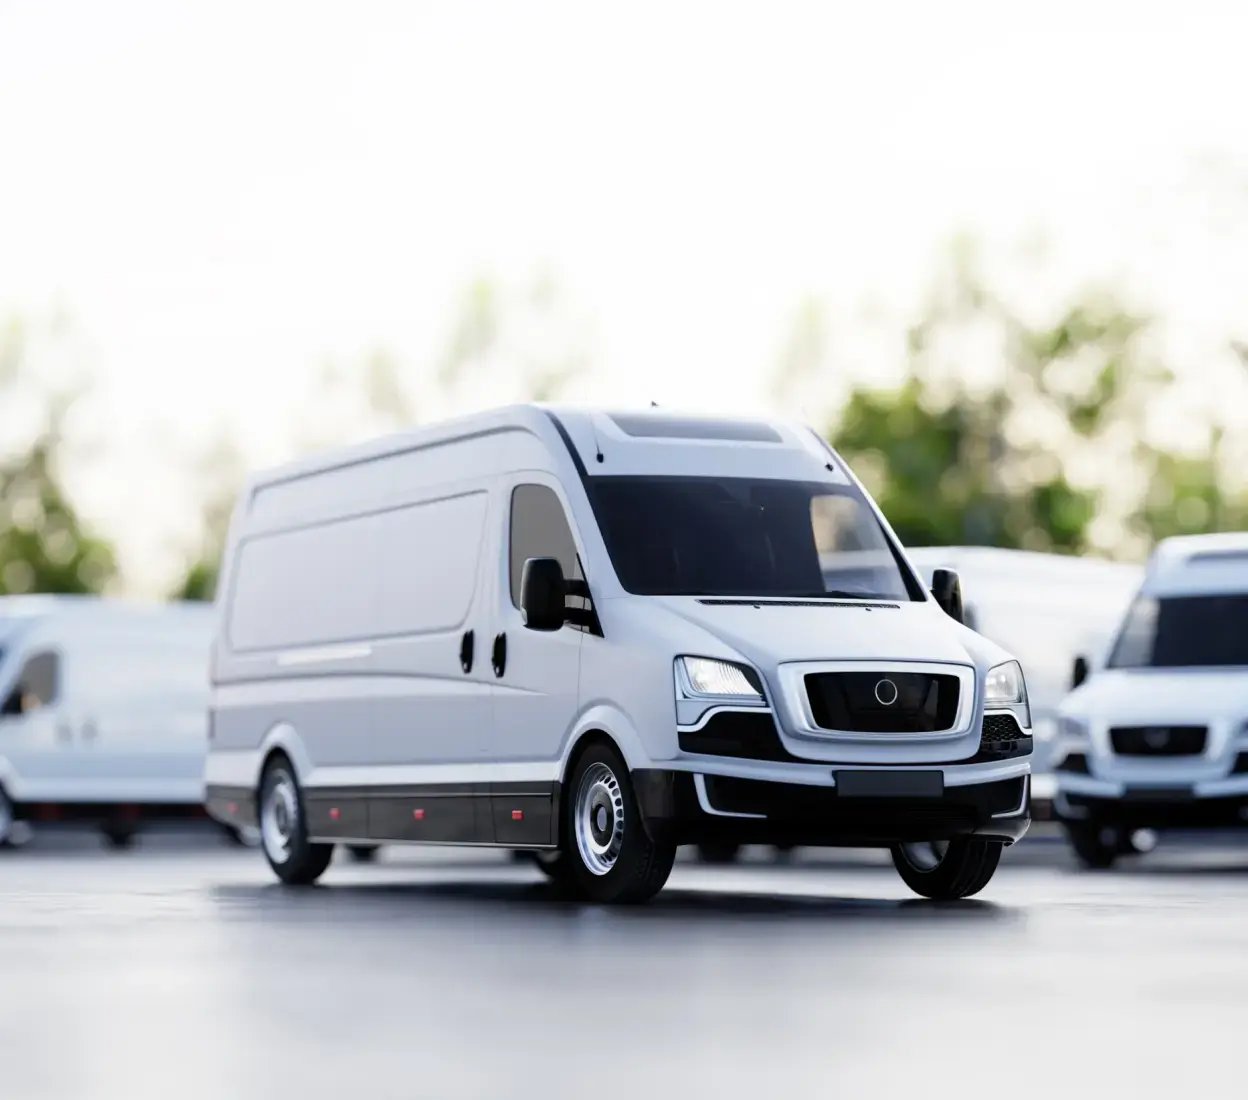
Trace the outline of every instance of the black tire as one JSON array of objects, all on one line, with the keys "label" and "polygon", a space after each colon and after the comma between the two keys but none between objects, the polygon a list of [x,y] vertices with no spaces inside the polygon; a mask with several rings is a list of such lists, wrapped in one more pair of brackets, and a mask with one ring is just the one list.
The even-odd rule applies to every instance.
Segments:
[{"label": "black tire", "polygon": [[138,831],[134,823],[121,819],[111,819],[103,822],[100,827],[102,839],[108,848],[118,851],[131,849],[135,844]]},{"label": "black tire", "polygon": [[[278,878],[285,884],[303,886],[314,884],[329,865],[335,848],[332,844],[312,843],[308,838],[303,797],[293,767],[285,757],[277,757],[267,767],[261,781],[258,804],[260,811],[262,846],[267,861]],[[265,815],[271,809],[272,816]]]},{"label": "black tire", "polygon": [[2,786],[0,786],[0,849],[15,846],[12,837],[14,824],[16,820],[15,809],[11,800]]},{"label": "black tire", "polygon": [[347,851],[352,862],[361,863],[371,863],[377,861],[380,845],[348,845]]},{"label": "black tire", "polygon": [[[561,816],[561,849],[568,866],[568,883],[581,896],[598,903],[625,904],[647,901],[661,890],[670,875],[676,854],[676,844],[650,837],[642,821],[628,770],[617,751],[602,743],[593,743],[580,756],[569,774]],[[606,855],[593,867],[586,852],[601,841],[606,847]],[[583,821],[586,849],[578,841],[578,808],[584,800]],[[601,831],[595,831],[599,808],[606,825]]]},{"label": "black tire", "polygon": [[742,846],[736,843],[726,842],[709,842],[696,845],[697,856],[700,862],[711,865],[730,865],[736,863],[740,856]]},{"label": "black tire", "polygon": [[[1068,840],[1078,860],[1083,867],[1090,870],[1109,870],[1118,857],[1127,851],[1121,832],[1117,828],[1067,822],[1064,826]],[[1127,845],[1131,844],[1128,836]]]},{"label": "black tire", "polygon": [[523,853],[525,860],[538,868],[551,883],[562,890],[575,889],[575,882],[573,872],[573,861],[563,849],[555,850],[528,851]]},{"label": "black tire", "polygon": [[[895,845],[892,849],[893,862],[903,881],[915,892],[928,899],[947,901],[970,897],[984,888],[993,876],[1001,857],[1002,843],[964,837],[952,840],[945,845]],[[920,858],[920,851],[929,853],[928,858]]]}]

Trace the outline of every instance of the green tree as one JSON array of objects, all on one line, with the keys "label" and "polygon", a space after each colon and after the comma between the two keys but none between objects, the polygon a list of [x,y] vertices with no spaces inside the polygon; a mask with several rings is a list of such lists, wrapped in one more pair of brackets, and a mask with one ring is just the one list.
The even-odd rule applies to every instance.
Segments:
[{"label": "green tree", "polygon": [[[874,493],[904,542],[915,545],[972,544],[1074,552],[1091,551],[1135,555],[1166,534],[1240,527],[1248,521],[1243,490],[1227,488],[1218,428],[1209,424],[1207,453],[1193,457],[1173,454],[1148,440],[1149,411],[1164,406],[1174,392],[1175,378],[1154,353],[1153,320],[1129,309],[1112,293],[1090,290],[1072,299],[1049,324],[1031,322],[987,287],[969,250],[955,251],[948,273],[937,284],[905,339],[902,380],[890,389],[850,388],[828,435]],[[785,389],[806,380],[827,361],[811,334],[823,333],[805,305],[778,374]]]},{"label": "green tree", "polygon": [[112,546],[86,528],[64,489],[60,469],[65,446],[64,426],[75,396],[52,392],[39,383],[29,361],[30,335],[28,327],[13,319],[0,330],[0,409],[20,408],[26,439],[0,458],[0,594],[18,594],[34,592],[79,594],[100,592],[117,573]]}]

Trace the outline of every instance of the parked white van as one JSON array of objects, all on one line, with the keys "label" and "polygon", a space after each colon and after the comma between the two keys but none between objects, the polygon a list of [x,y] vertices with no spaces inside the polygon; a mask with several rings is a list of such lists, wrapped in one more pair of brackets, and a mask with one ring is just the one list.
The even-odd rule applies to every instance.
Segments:
[{"label": "parked white van", "polygon": [[1108,867],[1120,855],[1134,851],[1131,834],[1140,829],[1248,824],[1248,533],[1174,538],[1160,542],[1149,561],[1142,587],[1125,616],[1106,658],[1060,707],[1056,807],[1077,855],[1088,867]]},{"label": "parked white van", "polygon": [[1032,801],[1050,803],[1056,792],[1052,753],[1057,731],[1058,708],[1070,690],[1072,666],[1077,656],[1104,651],[1143,579],[1143,566],[1078,556],[989,547],[959,546],[908,548],[907,553],[923,577],[930,578],[937,567],[957,571],[963,587],[966,624],[1011,652],[1021,662],[1027,681],[1035,741],[1032,763]]},{"label": "parked white van", "polygon": [[957,576],[937,574],[940,603],[924,589],[877,507],[837,455],[809,429],[788,424],[519,406],[405,434],[261,475],[246,487],[233,519],[220,591],[206,778],[209,810],[225,823],[260,826],[265,855],[283,882],[310,883],[325,870],[335,843],[430,842],[533,849],[552,878],[591,900],[644,900],[664,885],[678,844],[711,841],[888,846],[903,880],[927,897],[956,898],[979,891],[1028,824],[1030,720],[1022,670],[1007,653],[960,624]]},{"label": "parked white van", "polygon": [[194,605],[142,606],[91,597],[12,596],[0,598],[0,842],[9,837],[14,822],[79,818],[99,821],[108,842],[121,847],[130,842],[142,818],[202,813],[208,684],[207,667],[213,620],[210,607]]}]

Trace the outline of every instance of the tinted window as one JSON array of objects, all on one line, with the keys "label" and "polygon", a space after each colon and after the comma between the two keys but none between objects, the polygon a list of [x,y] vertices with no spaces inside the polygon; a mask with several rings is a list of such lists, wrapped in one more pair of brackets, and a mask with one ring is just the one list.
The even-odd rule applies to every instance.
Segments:
[{"label": "tinted window", "polygon": [[1140,596],[1129,610],[1109,661],[1109,667],[1193,667],[1248,666],[1248,594],[1156,598]]},{"label": "tinted window", "polygon": [[639,594],[800,597],[829,596],[906,600],[911,598],[901,565],[867,501],[855,487],[836,484],[759,479],[660,477],[593,477],[591,499],[619,580],[628,591]]},{"label": "tinted window", "polygon": [[511,501],[509,562],[511,600],[518,608],[524,563],[527,559],[537,557],[553,557],[558,559],[567,578],[582,578],[575,543],[560,500],[551,488],[543,485],[530,484],[517,486],[513,491]]},{"label": "tinted window", "polygon": [[23,667],[3,708],[6,715],[16,715],[29,713],[56,701],[59,693],[60,659],[57,653],[48,652],[32,655]]}]

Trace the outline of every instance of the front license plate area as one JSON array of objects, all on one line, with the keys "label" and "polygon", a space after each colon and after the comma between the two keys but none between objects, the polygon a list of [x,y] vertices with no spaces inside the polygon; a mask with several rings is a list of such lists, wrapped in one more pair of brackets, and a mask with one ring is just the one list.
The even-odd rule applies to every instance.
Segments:
[{"label": "front license plate area", "polygon": [[939,771],[838,770],[833,773],[839,797],[852,798],[942,798],[944,793],[943,773]]}]

